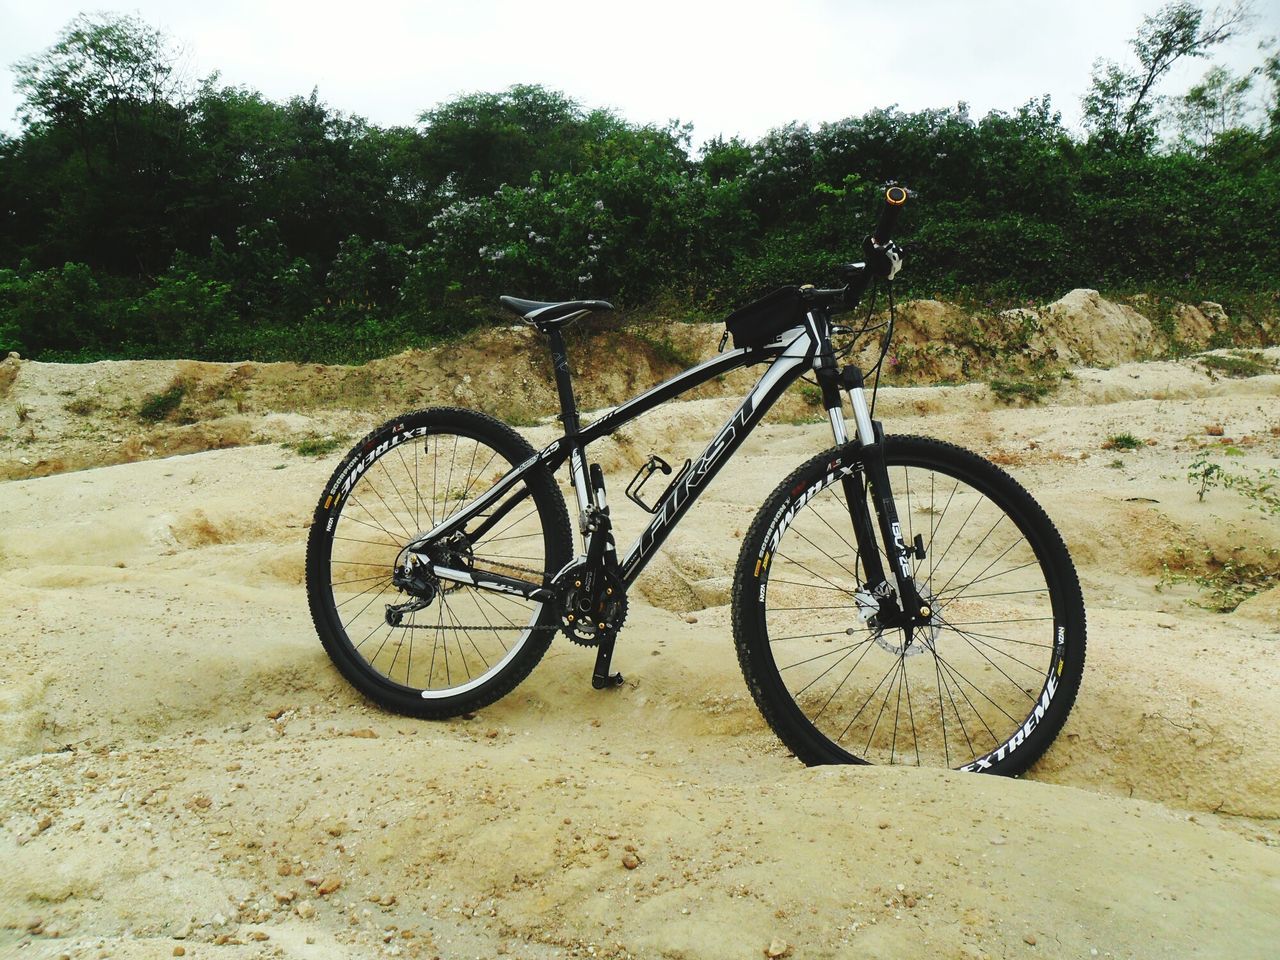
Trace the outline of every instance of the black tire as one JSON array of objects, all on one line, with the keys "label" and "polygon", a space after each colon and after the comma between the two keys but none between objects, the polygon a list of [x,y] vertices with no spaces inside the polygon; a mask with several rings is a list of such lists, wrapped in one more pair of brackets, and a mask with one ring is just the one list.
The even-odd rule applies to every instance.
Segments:
[{"label": "black tire", "polygon": [[856,443],[821,454],[801,466],[770,495],[743,542],[734,580],[733,625],[740,664],[758,707],[781,740],[806,764],[884,762],[958,768],[1010,775],[1022,772],[1050,746],[1066,719],[1078,691],[1085,661],[1085,614],[1077,576],[1063,541],[1042,509],[1010,475],[971,452],[938,440],[906,436],[885,438],[885,457],[906,544],[921,534],[927,555],[913,560],[916,582],[935,619],[907,645],[902,629],[876,630],[860,617],[854,591],[866,587],[841,482],[844,467],[856,467],[861,453]]},{"label": "black tire", "polygon": [[[408,613],[401,627],[387,624],[384,605],[409,601],[390,581],[402,545],[490,489],[509,469],[535,456],[533,448],[508,425],[476,411],[433,407],[389,421],[358,442],[333,473],[316,509],[308,539],[306,577],[310,611],[323,645],[338,669],[360,692],[389,710],[418,717],[445,718],[480,709],[508,693],[531,672],[550,644],[557,619],[551,605],[448,582],[427,608]],[[464,561],[473,568],[546,584],[572,557],[572,539],[565,503],[550,471],[531,470],[503,501],[527,488],[529,496],[495,524]]]}]

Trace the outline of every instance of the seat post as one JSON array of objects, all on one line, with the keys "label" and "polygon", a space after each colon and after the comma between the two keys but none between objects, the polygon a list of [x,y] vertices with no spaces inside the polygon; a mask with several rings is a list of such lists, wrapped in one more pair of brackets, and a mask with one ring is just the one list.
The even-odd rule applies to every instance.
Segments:
[{"label": "seat post", "polygon": [[547,333],[552,354],[553,366],[561,410],[561,417],[567,436],[574,437],[579,433],[579,418],[572,383],[566,347],[562,334],[558,328],[551,328]]}]

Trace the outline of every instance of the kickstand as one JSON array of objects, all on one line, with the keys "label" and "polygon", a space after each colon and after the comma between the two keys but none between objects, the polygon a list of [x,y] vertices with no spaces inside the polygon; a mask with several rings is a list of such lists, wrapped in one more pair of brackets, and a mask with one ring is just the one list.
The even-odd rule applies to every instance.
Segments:
[{"label": "kickstand", "polygon": [[592,678],[592,688],[599,690],[617,687],[623,684],[624,679],[621,673],[610,674],[611,659],[613,653],[615,638],[613,631],[607,631],[601,638],[597,650],[597,655]]}]

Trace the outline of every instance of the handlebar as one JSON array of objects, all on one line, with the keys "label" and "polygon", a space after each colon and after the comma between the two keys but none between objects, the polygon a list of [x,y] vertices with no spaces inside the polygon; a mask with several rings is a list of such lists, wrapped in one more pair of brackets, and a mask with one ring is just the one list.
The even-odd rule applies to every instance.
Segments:
[{"label": "handlebar", "polygon": [[885,203],[873,234],[872,238],[878,246],[885,246],[891,239],[898,220],[909,195],[907,190],[900,186],[890,186],[885,193]]}]

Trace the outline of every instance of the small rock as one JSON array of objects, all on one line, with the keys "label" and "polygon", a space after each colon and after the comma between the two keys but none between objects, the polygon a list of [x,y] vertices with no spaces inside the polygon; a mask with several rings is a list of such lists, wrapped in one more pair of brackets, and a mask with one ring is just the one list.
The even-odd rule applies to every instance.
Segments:
[{"label": "small rock", "polygon": [[1033,934],[1027,933],[1023,938],[1024,942],[1031,946],[1035,946],[1037,942],[1036,938]]},{"label": "small rock", "polygon": [[632,852],[626,852],[621,859],[621,863],[627,870],[634,870],[639,866],[640,861],[636,854]]},{"label": "small rock", "polygon": [[371,728],[363,728],[349,732],[349,736],[354,738],[369,739],[378,738],[378,734]]},{"label": "small rock", "polygon": [[286,707],[280,707],[272,710],[266,714],[266,718],[272,720],[277,720],[289,709]]},{"label": "small rock", "polygon": [[30,919],[27,924],[27,929],[30,931],[37,931],[42,928],[44,922],[42,917],[37,916]]},{"label": "small rock", "polygon": [[990,838],[990,843],[993,845],[1003,845],[1006,843],[1006,839],[1002,836],[994,836]]},{"label": "small rock", "polygon": [[913,908],[917,905],[917,901],[915,897],[907,895],[904,900],[905,905],[909,908]]},{"label": "small rock", "polygon": [[485,733],[486,738],[492,739],[498,737],[499,733],[498,729],[490,729]]},{"label": "small rock", "polygon": [[186,951],[184,947],[180,945],[173,947],[172,955],[175,957],[180,957],[185,956]]},{"label": "small rock", "polygon": [[36,824],[36,834],[42,833],[50,828],[53,823],[53,819],[49,816],[45,816]]},{"label": "small rock", "polygon": [[284,863],[280,863],[277,868],[277,872],[278,876],[285,877],[290,876],[292,872],[291,865]]},{"label": "small rock", "polygon": [[326,896],[335,892],[341,887],[342,883],[341,879],[336,877],[329,877],[322,881],[317,888],[317,892],[322,896]]},{"label": "small rock", "polygon": [[292,903],[296,898],[297,895],[295,891],[278,891],[274,893],[274,898],[278,904],[284,905]]},{"label": "small rock", "polygon": [[255,930],[248,934],[249,941],[262,942],[269,940],[269,936],[265,931]]},{"label": "small rock", "polygon": [[887,821],[882,821],[878,823],[878,828],[882,830],[890,828],[890,823]]},{"label": "small rock", "polygon": [[694,624],[698,623],[698,618],[691,614],[684,617],[685,622],[689,624]]},{"label": "small rock", "polygon": [[1219,424],[1210,424],[1205,426],[1205,431],[1208,436],[1213,436],[1220,437],[1224,435],[1224,427]]},{"label": "small rock", "polygon": [[295,908],[295,912],[300,919],[307,920],[312,919],[316,913],[315,908],[311,901],[301,901]]},{"label": "small rock", "polygon": [[774,938],[769,945],[764,951],[764,955],[772,960],[789,956],[792,948],[786,941],[780,938]]}]

